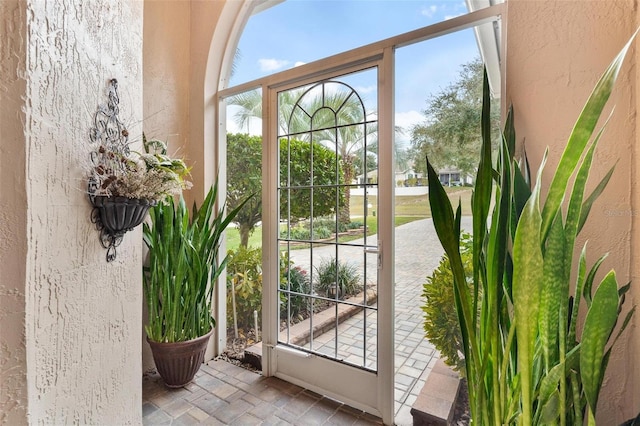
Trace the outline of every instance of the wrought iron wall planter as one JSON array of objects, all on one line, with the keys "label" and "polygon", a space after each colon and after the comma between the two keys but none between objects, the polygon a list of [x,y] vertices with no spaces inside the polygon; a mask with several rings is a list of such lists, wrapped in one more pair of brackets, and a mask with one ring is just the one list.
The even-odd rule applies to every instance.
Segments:
[{"label": "wrought iron wall planter", "polygon": [[92,222],[96,224],[97,229],[100,230],[100,240],[103,247],[107,249],[107,253],[106,258],[108,262],[115,260],[116,254],[116,247],[120,244],[125,233],[135,228],[143,222],[150,207],[156,204],[145,199],[133,199],[121,197],[94,196],[90,198],[94,207],[91,218]]},{"label": "wrought iron wall planter", "polygon": [[99,174],[89,177],[88,188],[89,199],[93,207],[91,214],[91,220],[100,232],[100,241],[103,247],[107,249],[106,259],[108,263],[116,259],[116,248],[122,241],[124,234],[139,225],[144,220],[149,208],[156,203],[149,200],[99,194],[101,188],[95,176],[109,175],[115,180],[119,170],[125,168],[124,164],[130,153],[128,139],[129,133],[124,124],[119,118],[119,98],[117,90],[118,84],[116,79],[111,79],[110,83],[107,106],[99,106],[94,116],[94,124],[90,131],[90,142],[95,149],[89,154],[93,170]]}]

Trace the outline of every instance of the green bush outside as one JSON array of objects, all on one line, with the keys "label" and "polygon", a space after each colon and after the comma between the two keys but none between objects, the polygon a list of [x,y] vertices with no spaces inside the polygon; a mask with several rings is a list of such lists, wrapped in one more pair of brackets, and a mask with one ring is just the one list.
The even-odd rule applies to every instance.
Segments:
[{"label": "green bush outside", "polygon": [[338,262],[332,257],[320,263],[316,268],[315,280],[315,288],[318,293],[332,298],[330,291],[332,284],[338,283],[337,287],[333,287],[338,290],[338,298],[342,299],[359,293],[362,289],[357,268],[354,264],[342,262]]},{"label": "green bush outside", "polygon": [[[238,328],[249,329],[254,327],[254,311],[258,312],[258,317],[261,318],[263,278],[262,277],[262,249],[240,247],[236,250],[228,250],[229,260],[227,264],[227,319],[228,327],[233,327],[233,293],[231,289],[235,289],[235,302]],[[280,259],[280,287],[283,291],[280,296],[281,318],[291,318],[303,316],[308,310],[308,302],[307,298],[296,293],[304,294],[309,292],[310,284],[308,272],[299,266],[294,266],[292,261],[284,254]]]},{"label": "green bush outside", "polygon": [[308,298],[295,293],[308,294],[310,289],[310,281],[308,272],[299,266],[293,266],[293,262],[288,259],[287,256],[281,256],[281,277],[280,288],[282,291],[280,301],[280,319],[302,319],[308,313],[310,305]]},{"label": "green bush outside", "polygon": [[[423,287],[424,304],[421,306],[424,313],[424,328],[426,337],[442,355],[445,363],[463,375],[465,370],[463,351],[463,343],[455,305],[453,276],[448,258],[445,253],[438,266],[427,279]],[[472,245],[471,235],[463,232],[461,236],[460,249],[461,256],[469,286],[471,289],[473,272]]]},{"label": "green bush outside", "polygon": [[335,219],[326,217],[320,217],[313,220],[313,237],[310,232],[311,226],[311,221],[303,221],[288,229],[289,235],[287,235],[287,227],[283,226],[280,231],[280,238],[288,238],[292,240],[297,240],[310,241],[330,238],[336,232],[336,225],[338,232],[344,232],[350,229],[356,229],[363,226],[363,222],[360,220],[353,221],[347,224],[336,223]]},{"label": "green bush outside", "polygon": [[252,328],[254,319],[253,312],[257,310],[259,318],[261,318],[262,298],[262,252],[261,248],[248,248],[240,246],[237,250],[228,250],[229,260],[227,264],[227,322],[229,327],[233,327],[233,294],[232,289],[235,289],[235,296],[237,319],[237,324],[239,328]]}]

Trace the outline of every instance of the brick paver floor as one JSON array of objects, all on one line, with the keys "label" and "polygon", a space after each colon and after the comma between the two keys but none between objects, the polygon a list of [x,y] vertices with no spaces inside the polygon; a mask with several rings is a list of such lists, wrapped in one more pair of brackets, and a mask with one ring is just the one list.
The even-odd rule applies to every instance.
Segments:
[{"label": "brick paver floor", "polygon": [[143,379],[143,425],[192,425],[196,424],[215,425],[289,425],[303,426],[318,425],[382,425],[381,419],[274,377],[264,377],[259,374],[222,360],[213,360],[203,365],[192,382],[184,388],[174,390],[167,388],[157,374],[146,374]]}]

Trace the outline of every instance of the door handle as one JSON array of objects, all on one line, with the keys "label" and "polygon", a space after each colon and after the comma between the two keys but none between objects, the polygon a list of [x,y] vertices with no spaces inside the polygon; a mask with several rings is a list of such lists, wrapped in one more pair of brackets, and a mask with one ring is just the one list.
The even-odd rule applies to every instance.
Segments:
[{"label": "door handle", "polygon": [[382,264],[382,250],[378,247],[374,248],[364,248],[364,253],[369,254],[377,254],[377,268],[380,269]]}]

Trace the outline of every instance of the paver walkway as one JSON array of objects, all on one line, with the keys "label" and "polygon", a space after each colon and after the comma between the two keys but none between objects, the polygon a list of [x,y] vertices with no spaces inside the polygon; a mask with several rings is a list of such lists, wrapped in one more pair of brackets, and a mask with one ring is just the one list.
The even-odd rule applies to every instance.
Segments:
[{"label": "paver walkway", "polygon": [[[395,380],[396,424],[403,426],[413,424],[410,410],[425,382],[428,375],[439,357],[432,344],[424,337],[422,303],[422,289],[427,277],[437,267],[444,252],[438,239],[431,218],[410,223],[395,228],[395,304],[396,332],[395,337],[396,353],[395,362],[396,376]],[[461,228],[471,231],[472,227],[472,217],[462,217]]]},{"label": "paver walkway", "polygon": [[[412,425],[411,406],[415,401],[439,355],[431,343],[424,338],[422,304],[422,286],[428,276],[437,267],[444,252],[438,239],[431,218],[411,222],[395,228],[395,396],[395,410],[396,424],[400,426]],[[338,328],[342,347],[352,345],[354,349],[353,354],[361,354],[363,322],[362,314],[343,322]],[[339,258],[356,263],[362,262],[362,247],[339,247]],[[309,268],[309,250],[295,250],[290,253],[294,264]],[[333,353],[333,339],[318,336],[314,341],[320,344],[313,348],[319,352]],[[314,264],[318,264],[318,259],[327,258],[335,254],[335,247],[327,247],[314,249]],[[463,229],[472,230],[472,217],[463,217],[461,223]],[[367,245],[375,245],[376,237],[367,237]],[[367,275],[373,276],[375,270],[368,265]],[[327,342],[327,349],[322,346],[322,342]],[[362,243],[361,239],[351,243]],[[368,360],[369,367],[374,360]]]},{"label": "paver walkway", "polygon": [[[147,375],[143,382],[143,425],[169,424],[194,424],[269,425],[273,424],[292,425],[321,424],[325,425],[380,424],[379,419],[330,399],[272,377],[268,378],[222,361],[210,361],[202,368],[193,382],[183,389],[170,390],[162,385],[161,380],[157,375]],[[424,337],[422,321],[421,300],[422,285],[427,277],[438,264],[443,252],[430,218],[409,223],[396,228],[395,267],[396,282],[395,293],[395,316],[396,424],[400,426],[412,425],[410,409],[439,356],[433,347]],[[471,217],[462,217],[462,229],[471,230]],[[347,321],[339,327],[359,327]]]}]

